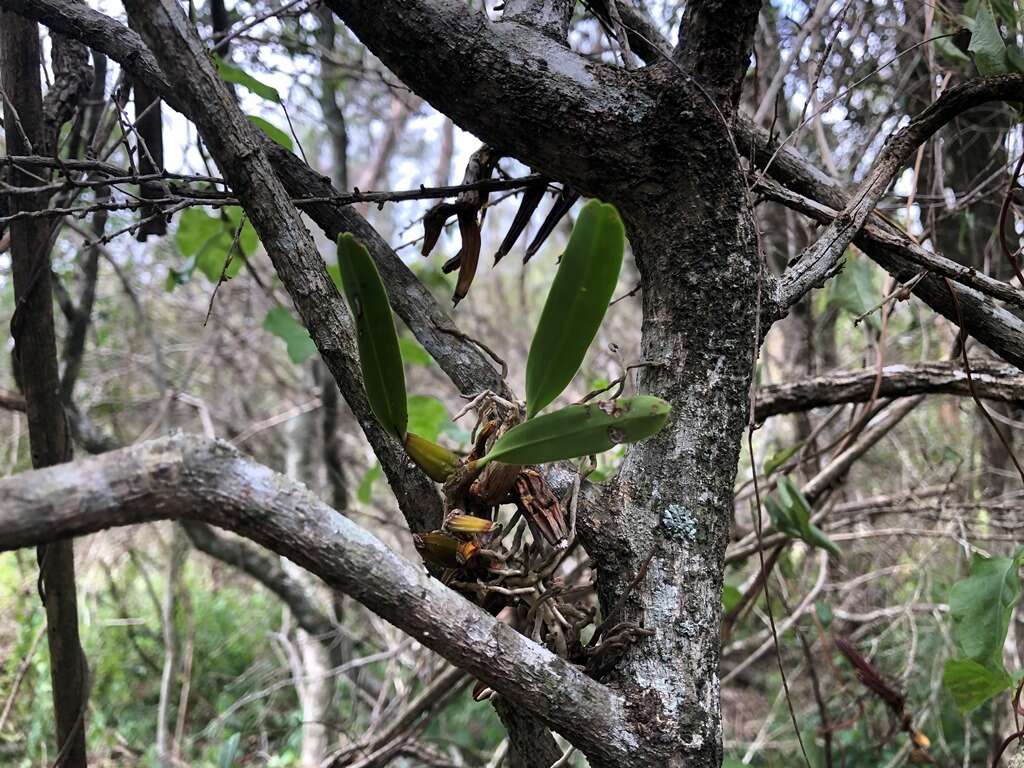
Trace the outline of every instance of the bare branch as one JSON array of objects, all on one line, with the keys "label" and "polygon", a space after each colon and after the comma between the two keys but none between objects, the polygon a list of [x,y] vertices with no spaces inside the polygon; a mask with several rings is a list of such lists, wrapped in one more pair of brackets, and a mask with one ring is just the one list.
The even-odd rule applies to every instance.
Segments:
[{"label": "bare branch", "polygon": [[973,107],[992,101],[1024,101],[1024,76],[1015,74],[971,81],[948,90],[906,126],[889,138],[868,175],[842,211],[814,243],[810,245],[784,273],[778,284],[777,311],[781,317],[809,291],[821,285],[839,270],[846,250],[894,179],[903,169],[911,153],[954,118]]},{"label": "bare branch", "polygon": [[[930,272],[947,277],[963,285],[974,288],[989,296],[1007,302],[1024,309],[1024,290],[926,249],[911,240],[909,236],[887,220],[877,217],[869,217],[853,241],[863,248],[872,244],[894,250],[907,259]],[[838,212],[825,205],[791,190],[772,180],[762,177],[755,182],[755,190],[767,198],[780,203],[821,223],[830,224],[838,217]]]},{"label": "bare branch", "polygon": [[[969,333],[1007,361],[1024,370],[1024,320],[998,305],[982,292],[965,285],[954,288],[959,304],[960,314],[942,277],[928,275],[914,286],[913,293],[934,310],[956,324],[961,316]],[[840,184],[789,146],[780,146],[762,129],[756,128],[746,116],[738,115],[734,126],[736,140],[742,152],[752,158],[757,167],[768,167],[768,173],[788,188],[834,210],[843,210],[850,203],[850,197]],[[921,267],[907,256],[906,249],[913,245],[906,235],[877,215],[872,222],[900,242],[898,246],[866,239],[857,242],[866,254],[902,284],[920,274]]]},{"label": "bare branch", "polygon": [[183,11],[171,0],[135,0],[126,6],[144,36],[152,39],[182,102],[187,105],[216,162],[237,194],[298,311],[382,465],[403,512],[413,530],[431,529],[440,523],[441,505],[435,487],[406,457],[398,441],[387,434],[373,416],[360,377],[352,319],[310,235],[270,163],[260,134],[246,119],[215,70],[204,47]]},{"label": "bare branch", "polygon": [[557,730],[600,764],[655,765],[655,759],[637,750],[637,737],[627,721],[622,699],[565,661],[506,626],[426,574],[423,568],[395,554],[373,535],[327,506],[301,485],[245,457],[226,444],[191,435],[176,435],[70,464],[24,473],[0,481],[0,550],[9,550],[96,532],[107,528],[170,519],[194,519],[231,530],[287,557],[347,594]]},{"label": "bare branch", "polygon": [[[872,369],[859,371],[845,372],[762,387],[758,390],[755,417],[759,421],[776,415],[807,410],[828,405],[870,401],[879,371]],[[950,363],[926,363],[914,365],[891,365],[882,369],[880,384],[876,397],[885,398],[898,398],[921,394],[952,394],[962,396],[971,396],[966,371]],[[1024,401],[1024,375],[1014,367],[972,362],[971,368],[976,392],[979,397],[1007,402]]]},{"label": "bare branch", "polygon": [[[331,202],[339,194],[326,179],[285,149],[260,135],[259,140],[288,191],[293,197],[312,197],[321,201],[300,206],[333,241],[341,232],[349,231],[358,237],[370,250],[387,285],[393,307],[427,351],[464,394],[475,394],[484,389],[507,394],[507,386],[485,356],[470,343],[441,331],[455,327],[450,317],[397,255],[357,211]],[[69,0],[0,0],[0,10],[8,10],[46,25],[52,30],[80,40],[94,50],[101,51],[156,90],[168,105],[189,117],[189,110],[171,89],[155,58],[136,32],[83,4]]]}]

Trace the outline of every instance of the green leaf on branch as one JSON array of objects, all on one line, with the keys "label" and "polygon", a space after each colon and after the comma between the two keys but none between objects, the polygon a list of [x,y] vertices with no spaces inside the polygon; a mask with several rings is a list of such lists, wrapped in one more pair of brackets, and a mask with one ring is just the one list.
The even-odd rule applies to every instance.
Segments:
[{"label": "green leaf on branch", "polygon": [[287,308],[278,306],[268,312],[263,324],[263,328],[283,340],[286,344],[289,357],[293,363],[300,364],[317,352],[316,347],[307,330],[292,314]]},{"label": "green leaf on branch", "polygon": [[527,418],[531,419],[562,392],[578,371],[606,312],[618,279],[625,243],[624,227],[615,207],[593,199],[580,212],[548,295],[529,351],[526,373]]},{"label": "green leaf on branch", "polygon": [[823,531],[811,522],[812,509],[806,498],[788,476],[780,479],[776,496],[769,496],[764,499],[764,506],[768,511],[777,530],[793,538],[798,538],[813,547],[823,549],[838,557],[841,552],[836,544],[827,537]]},{"label": "green leaf on branch", "polygon": [[[228,279],[237,275],[242,268],[244,260],[254,252],[259,243],[257,234],[248,219],[242,226],[237,245],[232,253],[235,234],[242,223],[242,208],[231,205],[215,215],[210,215],[200,208],[194,207],[184,211],[178,221],[175,243],[180,253],[187,258],[183,265],[172,272],[173,279],[169,281],[169,288],[189,281],[196,267],[212,282],[216,283],[223,272]],[[230,252],[231,261],[224,272],[224,266]]]},{"label": "green leaf on branch", "polygon": [[245,117],[255,126],[261,130],[272,140],[292,152],[294,146],[291,137],[285,132],[262,117],[250,114]]},{"label": "green leaf on branch", "polygon": [[994,669],[1002,669],[1002,651],[1014,608],[1020,596],[1019,557],[986,557],[976,554],[972,558],[969,577],[956,582],[950,592],[949,603],[953,624],[953,639],[962,656]]},{"label": "green leaf on branch", "polygon": [[651,396],[638,396],[630,398],[572,405],[524,422],[512,428],[499,438],[488,454],[477,462],[480,467],[495,460],[510,464],[536,464],[575,458],[601,453],[618,444],[640,441],[654,434],[664,426],[671,408],[666,401]]},{"label": "green leaf on branch", "polygon": [[1004,74],[1009,71],[1009,63],[1005,44],[1000,32],[989,0],[982,0],[978,5],[977,12],[975,16],[971,39],[968,49],[974,56],[975,62],[980,74],[984,76],[990,76]]},{"label": "green leaf on branch", "polygon": [[349,232],[338,237],[338,263],[343,289],[354,320],[360,361],[367,397],[374,415],[385,429],[400,440],[404,438],[408,424],[408,408],[403,365],[394,321],[385,289],[373,260],[366,248]]},{"label": "green leaf on branch", "polygon": [[770,476],[798,452],[804,446],[804,440],[774,453],[765,460],[763,467],[763,472],[766,477]]},{"label": "green leaf on branch", "polygon": [[949,602],[953,625],[953,639],[961,658],[946,662],[943,681],[962,713],[971,710],[1013,685],[1013,679],[1006,670],[1002,660],[1003,648],[1014,609],[1020,597],[1021,588],[1019,571],[1024,550],[1018,549],[1012,557],[986,557],[976,554],[972,557],[969,576],[957,582],[950,591]]},{"label": "green leaf on branch", "polygon": [[965,714],[1007,689],[1013,684],[1012,678],[1003,670],[992,669],[970,659],[948,660],[944,666],[943,684],[950,692],[958,709]]},{"label": "green leaf on branch", "polygon": [[215,55],[214,62],[219,75],[225,82],[240,85],[263,99],[276,103],[281,103],[279,92],[274,88],[260,81],[237,66],[227,62],[220,57]]}]

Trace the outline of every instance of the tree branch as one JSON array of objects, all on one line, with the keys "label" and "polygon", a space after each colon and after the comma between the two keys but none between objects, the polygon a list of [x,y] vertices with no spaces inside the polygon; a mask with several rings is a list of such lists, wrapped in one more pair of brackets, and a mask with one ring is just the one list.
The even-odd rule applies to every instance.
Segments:
[{"label": "tree branch", "polygon": [[992,101],[1024,101],[1024,76],[1015,74],[971,81],[949,89],[900,131],[890,136],[867,176],[841,212],[813,244],[809,245],[779,280],[776,299],[778,314],[782,316],[809,291],[820,286],[840,269],[845,251],[894,179],[903,169],[911,153],[949,122],[962,113],[981,104]]},{"label": "tree branch", "polygon": [[[877,215],[868,218],[853,240],[863,249],[873,246],[891,249],[921,268],[978,290],[987,295],[1024,309],[1024,290],[926,249],[911,240],[909,236],[890,221]],[[772,180],[762,177],[756,181],[754,189],[768,198],[821,223],[830,225],[840,214],[831,208],[791,190]]]},{"label": "tree branch", "polygon": [[680,27],[679,42],[674,53],[675,60],[710,90],[724,111],[731,111],[738,102],[743,79],[750,60],[754,34],[762,0],[688,0]]},{"label": "tree branch", "polygon": [[[762,387],[756,393],[755,420],[762,421],[772,416],[808,410],[828,405],[870,401],[879,374],[875,368],[851,372],[844,372]],[[878,392],[874,396],[881,398],[900,398],[920,394],[947,394],[971,396],[967,375],[960,367],[949,363],[926,363],[915,365],[891,365],[882,369]],[[978,397],[1007,402],[1024,402],[1024,374],[1012,367],[972,362],[971,367],[974,384]]]},{"label": "tree branch", "polygon": [[385,432],[372,414],[362,383],[351,317],[308,231],[271,166],[261,136],[242,113],[215,70],[207,52],[183,11],[171,0],[130,0],[126,5],[130,16],[158,54],[181,102],[185,104],[210,151],[248,215],[297,310],[382,465],[401,508],[414,531],[436,528],[441,518],[441,501],[432,482],[408,460],[399,442]]},{"label": "tree branch", "polygon": [[564,44],[567,36],[576,0],[505,0],[502,18],[505,21],[513,21],[534,27],[544,34]]},{"label": "tree branch", "polygon": [[[638,136],[637,125],[659,108],[655,91],[664,90],[655,72],[627,71],[584,58],[532,26],[511,21],[492,22],[460,0],[327,0],[327,4],[376,56],[419,95],[490,146],[588,194],[609,197],[626,183],[624,176],[635,177],[655,166],[650,147]],[[580,152],[579,136],[589,136],[587,151]]]},{"label": "tree branch", "polygon": [[[300,206],[332,240],[343,231],[351,231],[368,247],[389,289],[389,296],[394,309],[441,368],[464,394],[475,394],[486,388],[507,397],[509,389],[486,356],[470,342],[444,331],[456,328],[450,317],[391,248],[354,209],[330,201],[340,195],[327,180],[285,149],[260,135],[259,139],[291,197],[316,197],[326,201]],[[135,31],[75,0],[0,0],[0,8],[40,22],[56,32],[75,38],[119,63],[126,71],[145,82],[159,94],[169,106],[190,118],[190,110],[171,89],[156,59]]]},{"label": "tree branch", "polygon": [[247,458],[223,442],[187,435],[177,435],[49,469],[22,473],[0,481],[0,550],[9,550],[91,533],[107,528],[170,519],[196,519],[231,530],[290,559],[347,594],[506,697],[524,707],[592,757],[593,764],[655,765],[651,756],[636,752],[637,738],[627,720],[622,699],[569,664],[492,617],[426,574],[425,570],[394,553],[369,532],[334,511],[299,484]]},{"label": "tree branch", "polygon": [[[913,293],[935,311],[956,324],[962,318],[967,332],[1009,362],[1024,370],[1024,320],[996,304],[981,292],[966,286],[955,286],[954,290],[959,301],[960,315],[943,278],[928,275],[914,286]],[[742,153],[751,157],[758,168],[768,167],[768,173],[787,188],[834,210],[844,210],[851,199],[840,183],[809,162],[789,146],[781,146],[764,130],[753,125],[749,118],[741,114],[737,116],[734,126],[734,135]],[[872,222],[897,241],[899,246],[884,244],[867,239],[858,241],[866,254],[902,284],[920,274],[921,267],[908,257],[906,249],[913,245],[907,236],[877,214]]]},{"label": "tree branch", "polygon": [[[12,356],[15,378],[24,394],[32,467],[44,467],[71,460],[72,446],[62,406],[54,325],[50,225],[43,220],[13,222],[10,228],[11,272],[16,303],[9,327],[14,344]],[[55,47],[55,84],[49,100],[43,101],[40,78],[41,54],[38,26],[33,22],[0,12],[0,88],[4,95],[2,108],[7,148],[17,153],[54,152],[60,128],[76,107],[84,76],[78,67],[84,54],[88,74],[88,55],[81,46],[60,41],[61,55]],[[73,541],[62,541],[38,547],[39,591],[45,609],[58,763],[74,768],[85,768],[87,761],[85,738],[88,695],[88,672],[79,637]],[[8,198],[8,206],[15,211],[44,207],[48,197],[44,194]],[[9,181],[16,186],[33,186],[41,180],[14,168]]]}]

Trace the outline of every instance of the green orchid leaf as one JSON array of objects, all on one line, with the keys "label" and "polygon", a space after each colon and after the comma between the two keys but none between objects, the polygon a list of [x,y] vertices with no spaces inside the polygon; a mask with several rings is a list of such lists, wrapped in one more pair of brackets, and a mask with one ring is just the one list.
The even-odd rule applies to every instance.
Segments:
[{"label": "green orchid leaf", "polygon": [[666,401],[651,396],[627,398],[569,406],[524,422],[512,428],[499,438],[488,454],[477,462],[478,467],[495,460],[510,464],[537,464],[586,456],[603,452],[618,444],[636,442],[654,434],[662,428],[668,417],[671,407]]},{"label": "green orchid leaf", "polygon": [[403,365],[394,321],[385,289],[373,260],[366,248],[351,233],[344,233],[338,237],[338,263],[343,289],[355,322],[359,355],[368,400],[375,416],[385,429],[400,440],[404,438],[408,423],[408,410]]},{"label": "green orchid leaf", "polygon": [[582,209],[558,268],[534,335],[528,357],[526,375],[527,419],[532,418],[562,392],[578,371],[604,317],[617,282],[622,262],[625,242],[624,226],[614,206],[593,199]]}]

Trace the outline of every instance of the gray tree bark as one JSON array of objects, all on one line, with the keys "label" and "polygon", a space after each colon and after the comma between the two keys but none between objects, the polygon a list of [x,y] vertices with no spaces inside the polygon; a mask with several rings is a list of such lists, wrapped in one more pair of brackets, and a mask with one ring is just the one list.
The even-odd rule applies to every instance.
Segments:
[{"label": "gray tree bark", "polygon": [[[573,54],[560,36],[562,2],[514,2],[508,17],[494,23],[459,0],[327,0],[327,4],[411,89],[486,143],[583,193],[615,203],[624,219],[644,286],[643,353],[656,365],[642,371],[641,387],[673,402],[672,420],[661,434],[629,451],[618,479],[604,494],[587,488],[580,515],[580,537],[597,566],[599,595],[606,617],[644,629],[649,636],[624,645],[598,672],[606,684],[594,681],[456,598],[343,518],[317,523],[278,494],[279,483],[234,456],[220,455],[218,478],[203,474],[198,458],[212,462],[220,450],[182,442],[141,449],[144,508],[131,493],[88,499],[80,510],[52,500],[76,491],[67,478],[35,477],[54,496],[34,496],[14,480],[7,486],[36,504],[51,503],[51,530],[76,533],[171,513],[169,499],[193,514],[239,531],[308,567],[475,675],[581,748],[595,765],[719,766],[722,757],[718,670],[720,591],[737,457],[747,419],[748,391],[759,339],[770,322],[841,266],[841,254],[853,237],[865,238],[866,252],[902,281],[917,273],[922,258],[902,234],[870,213],[908,153],[958,111],[992,98],[1024,99],[1024,76],[997,77],[951,91],[894,139],[855,197],[788,148],[780,150],[734,110],[760,3],[690,0],[679,46],[672,52],[627,4],[616,5],[631,31],[646,29],[634,48],[653,64],[630,72]],[[170,0],[133,0],[149,47],[110,20],[66,0],[0,0],[0,7],[43,18],[55,28],[73,30],[143,77],[195,122],[254,224],[282,280],[386,470],[408,520],[422,528],[439,514],[436,499],[370,418],[355,367],[349,321],[288,196],[331,194],[330,186],[287,152],[266,142],[241,118],[179,8]],[[369,245],[389,286],[394,307],[463,392],[504,386],[478,352],[441,336],[436,325],[448,322],[368,224],[349,209],[318,202],[301,206],[331,235],[350,230]],[[784,204],[812,208],[829,224],[825,239],[814,243],[777,284],[763,276],[741,154],[752,155],[784,188]],[[1017,366],[1024,364],[1024,324],[989,298],[1019,299],[1019,291],[931,259],[959,283],[955,300],[940,277],[925,278],[914,291],[947,317],[961,318],[972,333]],[[12,547],[45,534],[20,516],[19,506],[1,543]],[[114,485],[137,487],[128,467],[88,466]],[[162,485],[148,468],[167,450]]]}]

